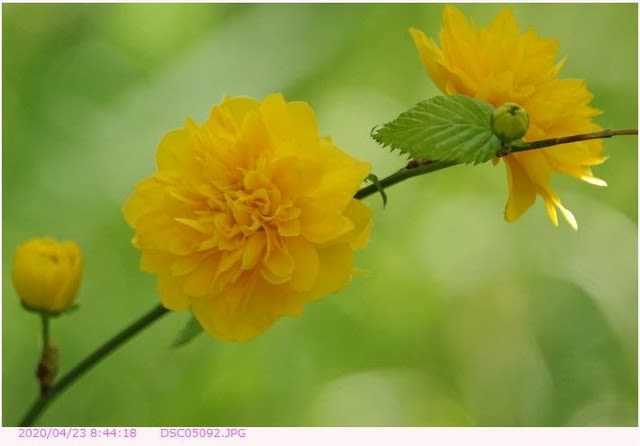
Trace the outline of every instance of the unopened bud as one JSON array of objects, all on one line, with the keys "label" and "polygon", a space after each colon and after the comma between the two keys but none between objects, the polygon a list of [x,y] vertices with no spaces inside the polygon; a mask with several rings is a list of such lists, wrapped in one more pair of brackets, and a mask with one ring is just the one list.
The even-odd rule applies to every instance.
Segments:
[{"label": "unopened bud", "polygon": [[494,132],[502,141],[507,143],[522,138],[527,132],[529,125],[529,117],[527,111],[517,103],[507,102],[496,108],[493,112],[491,120],[491,125]]},{"label": "unopened bud", "polygon": [[13,261],[12,276],[14,286],[24,306],[30,310],[55,315],[69,308],[75,299],[79,286],[82,270],[82,258],[78,245],[74,242],[58,242],[50,238],[43,238],[30,240],[17,247]]}]

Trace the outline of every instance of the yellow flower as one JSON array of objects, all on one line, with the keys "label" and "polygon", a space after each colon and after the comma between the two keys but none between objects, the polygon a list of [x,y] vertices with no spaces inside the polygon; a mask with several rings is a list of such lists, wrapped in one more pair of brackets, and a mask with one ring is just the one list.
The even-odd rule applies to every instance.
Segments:
[{"label": "yellow flower", "polygon": [[[574,79],[557,79],[558,74],[566,62],[566,57],[556,63],[559,44],[554,40],[539,38],[533,29],[520,33],[511,9],[501,11],[490,26],[482,28],[475,27],[457,8],[447,6],[444,10],[444,24],[440,34],[441,48],[414,27],[410,30],[426,70],[439,89],[446,94],[462,94],[480,99],[497,107],[510,101],[519,104],[529,113],[530,125],[524,139],[530,141],[596,131],[602,129],[591,120],[601,112],[588,104],[593,96],[587,89],[583,80]],[[573,228],[577,230],[577,223],[572,213],[564,207],[550,185],[551,172],[561,172],[598,186],[606,186],[606,182],[592,175],[591,166],[603,163],[606,159],[601,153],[603,143],[599,140],[591,140],[532,151],[510,154],[504,157],[509,187],[509,197],[505,211],[506,221],[514,221],[534,203],[537,195],[541,196],[550,219],[554,224],[558,224],[556,207]]]},{"label": "yellow flower", "polygon": [[280,317],[300,314],[305,303],[342,288],[350,281],[353,267],[353,250],[363,247],[368,240],[371,223],[369,207],[352,198],[370,171],[370,166],[344,153],[328,138],[319,138],[314,113],[305,102],[286,102],[280,94],[272,94],[260,102],[246,97],[229,97],[213,109],[208,120],[201,127],[188,118],[185,128],[166,134],[157,149],[157,173],[139,183],[123,209],[126,220],[137,231],[132,244],[142,251],[141,269],[156,274],[162,305],[171,310],[192,309],[196,318],[209,333],[223,340],[245,341],[261,333]]},{"label": "yellow flower", "polygon": [[78,245],[72,241],[58,242],[50,238],[43,238],[30,240],[18,246],[13,259],[12,276],[14,286],[19,296],[26,307],[35,311],[42,311],[52,314],[57,314],[68,308],[73,303],[79,287],[82,271],[82,257]]}]

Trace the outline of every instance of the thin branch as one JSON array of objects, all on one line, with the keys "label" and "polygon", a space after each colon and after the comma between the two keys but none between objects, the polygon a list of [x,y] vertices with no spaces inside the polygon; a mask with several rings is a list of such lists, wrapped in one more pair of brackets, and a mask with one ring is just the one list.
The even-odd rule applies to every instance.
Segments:
[{"label": "thin branch", "polygon": [[[354,198],[358,199],[362,199],[393,185],[412,177],[422,175],[459,164],[458,162],[452,161],[432,161],[424,162],[412,161],[407,167],[403,168],[374,184],[368,185],[361,189],[355,194]],[[503,152],[500,152],[495,156],[502,157],[512,153],[539,149],[564,144],[595,139],[610,138],[614,136],[631,135],[638,135],[638,129],[623,129],[619,130],[605,130],[597,132],[540,140],[513,146]]]},{"label": "thin branch", "polygon": [[43,312],[41,314],[40,312],[42,327],[42,331],[43,349],[49,347],[50,343],[50,320],[49,315]]},{"label": "thin branch", "polygon": [[32,406],[20,423],[20,426],[31,426],[51,402],[73,383],[116,349],[124,344],[133,337],[168,312],[166,308],[159,305],[126,327],[87,357],[58,381],[47,393],[39,398]]},{"label": "thin branch", "polygon": [[629,135],[638,135],[638,129],[631,129],[611,130],[607,129],[602,131],[556,138],[552,138],[526,143],[523,145],[516,145],[512,146],[511,151],[498,156],[505,156],[509,153],[519,152],[533,150],[558,145],[589,140],[596,139],[610,138],[614,136]]},{"label": "thin branch", "polygon": [[381,190],[412,177],[422,175],[459,164],[459,163],[451,161],[436,161],[422,164],[412,168],[403,168],[374,184],[369,185],[361,189],[355,194],[354,198],[359,199],[363,199]]}]

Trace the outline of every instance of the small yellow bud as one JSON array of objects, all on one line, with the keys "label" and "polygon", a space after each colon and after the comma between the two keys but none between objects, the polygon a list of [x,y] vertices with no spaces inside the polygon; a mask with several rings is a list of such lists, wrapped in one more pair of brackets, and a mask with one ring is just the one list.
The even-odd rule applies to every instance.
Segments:
[{"label": "small yellow bud", "polygon": [[57,314],[68,308],[73,302],[79,287],[82,270],[82,257],[78,245],[72,241],[58,242],[50,238],[43,238],[30,240],[20,245],[16,250],[13,261],[12,276],[14,286],[24,305],[28,308],[35,311],[43,311],[50,314]]},{"label": "small yellow bud", "polygon": [[523,107],[516,103],[507,102],[496,108],[493,112],[491,119],[491,125],[495,133],[506,143],[522,138],[527,132],[529,125],[529,117],[527,112]]}]

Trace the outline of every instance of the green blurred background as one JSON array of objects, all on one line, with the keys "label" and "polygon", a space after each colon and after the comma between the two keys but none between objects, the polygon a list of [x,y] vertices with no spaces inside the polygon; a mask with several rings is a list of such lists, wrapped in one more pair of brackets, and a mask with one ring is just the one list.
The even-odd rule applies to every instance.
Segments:
[{"label": "green blurred background", "polygon": [[[348,289],[307,306],[302,317],[282,319],[260,337],[246,344],[224,344],[204,334],[181,350],[168,347],[188,318],[186,313],[168,315],[115,353],[60,397],[39,421],[43,425],[436,426],[534,426],[637,425],[637,138],[621,137],[604,142],[611,160],[594,171],[610,185],[602,189],[564,177],[554,178],[554,187],[581,224],[577,233],[564,222],[556,229],[548,220],[540,201],[514,225],[501,219],[508,192],[504,166],[458,167],[411,180],[388,190],[389,204],[384,210],[378,196],[368,198],[376,221],[369,247],[358,255],[358,265],[371,273],[355,279]],[[188,115],[201,123],[224,94],[263,96],[281,90],[289,100],[307,100],[316,111],[321,130],[354,156],[371,161],[379,177],[395,171],[406,161],[376,146],[368,132],[418,101],[438,93],[424,72],[407,29],[413,25],[436,37],[441,25],[442,5],[266,5],[4,5],[3,9],[3,393],[3,425],[15,425],[38,394],[33,372],[39,353],[39,319],[21,309],[10,281],[11,258],[17,244],[31,237],[46,235],[79,241],[86,259],[78,313],[54,321],[53,334],[61,348],[63,373],[103,341],[158,302],[153,278],[137,269],[139,256],[130,244],[131,233],[119,209],[137,181],[153,172],[155,147],[163,134],[182,125]],[[637,5],[518,5],[512,6],[521,28],[535,27],[541,36],[557,38],[570,59],[561,76],[585,78],[595,97],[593,104],[605,112],[596,120],[605,128],[637,127]],[[479,24],[486,25],[502,6],[475,4],[460,7]]]}]

